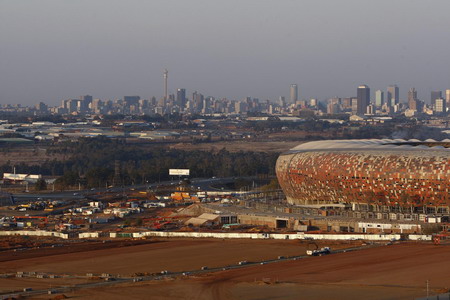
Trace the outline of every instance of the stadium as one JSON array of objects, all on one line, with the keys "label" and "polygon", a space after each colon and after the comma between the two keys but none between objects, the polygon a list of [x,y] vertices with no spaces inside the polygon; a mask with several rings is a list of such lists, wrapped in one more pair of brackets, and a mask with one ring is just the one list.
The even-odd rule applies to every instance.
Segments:
[{"label": "stadium", "polygon": [[384,139],[382,140],[336,140],[318,141],[301,144],[280,155],[277,161],[276,168],[277,177],[289,203],[293,205],[325,207],[331,207],[336,206],[358,208],[362,210],[375,211],[381,208],[390,211],[394,208],[407,209],[411,212],[431,212],[448,214],[450,203],[449,191],[450,187],[450,147],[450,140],[437,141],[429,139],[425,141],[394,139]]}]

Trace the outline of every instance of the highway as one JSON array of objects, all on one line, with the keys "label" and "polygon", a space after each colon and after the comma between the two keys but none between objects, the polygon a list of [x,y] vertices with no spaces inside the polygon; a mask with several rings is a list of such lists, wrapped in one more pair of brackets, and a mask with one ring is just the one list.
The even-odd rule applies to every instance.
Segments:
[{"label": "highway", "polygon": [[[94,189],[75,190],[67,191],[58,191],[46,193],[20,193],[12,194],[15,202],[19,203],[23,202],[38,201],[44,199],[48,200],[55,199],[63,199],[82,200],[87,198],[85,197],[91,197],[95,198],[95,194],[108,192],[111,193],[123,193],[126,191],[133,189],[138,190],[155,189],[160,186],[168,186],[173,185],[174,187],[179,184],[179,180],[175,181],[168,181],[156,182],[147,184],[133,185],[121,187],[102,188]],[[194,189],[198,189],[200,191],[220,191],[210,186],[213,184],[224,184],[233,181],[233,177],[228,178],[213,178],[201,179],[203,178],[192,179],[190,184]]]}]

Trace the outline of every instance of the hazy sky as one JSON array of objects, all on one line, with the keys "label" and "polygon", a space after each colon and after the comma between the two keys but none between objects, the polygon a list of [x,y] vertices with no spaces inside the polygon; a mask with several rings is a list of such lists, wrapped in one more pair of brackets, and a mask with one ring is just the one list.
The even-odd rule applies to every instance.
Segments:
[{"label": "hazy sky", "polygon": [[34,104],[40,101],[55,105],[65,98],[75,98],[83,94],[91,94],[96,98],[109,99],[120,98],[125,95],[139,95],[144,98],[163,95],[163,68],[169,69],[169,89],[172,94],[178,88],[186,88],[189,96],[195,90],[207,95],[237,99],[247,96],[274,99],[281,95],[289,97],[289,84],[297,83],[299,87],[299,98],[322,98],[355,96],[358,84],[368,84],[373,92],[395,82],[400,88],[401,98],[405,100],[407,89],[415,86],[421,99],[429,101],[430,90],[450,90],[450,0],[338,0],[225,0],[0,0],[0,103]]}]

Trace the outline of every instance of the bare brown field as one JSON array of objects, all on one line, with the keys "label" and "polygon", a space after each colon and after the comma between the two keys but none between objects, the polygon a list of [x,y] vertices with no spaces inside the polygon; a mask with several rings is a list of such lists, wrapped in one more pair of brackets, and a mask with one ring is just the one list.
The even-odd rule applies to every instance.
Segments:
[{"label": "bare brown field", "polygon": [[429,280],[431,294],[441,293],[446,291],[450,285],[450,246],[437,246],[430,244],[412,244],[408,243],[374,248],[319,257],[311,257],[300,260],[253,266],[208,274],[202,276],[136,284],[128,284],[107,288],[100,288],[80,290],[67,295],[76,299],[161,299],[355,299],[410,299],[426,296],[426,281]]},{"label": "bare brown field", "polygon": [[170,148],[174,149],[190,151],[194,150],[209,151],[219,151],[224,149],[230,152],[248,151],[263,152],[275,152],[279,153],[287,151],[292,148],[300,144],[302,142],[294,141],[265,142],[255,141],[229,141],[225,142],[201,143],[198,144],[184,143],[175,144],[170,146]]},{"label": "bare brown field", "polygon": [[[116,244],[104,244],[100,249],[98,244],[83,244],[83,250],[71,253],[51,253],[59,250],[42,248],[37,250],[23,251],[14,252],[8,251],[0,253],[0,269],[4,272],[28,271],[37,272],[48,272],[62,274],[106,273],[128,275],[138,272],[159,272],[163,270],[176,271],[199,269],[203,266],[214,267],[219,267],[231,264],[235,264],[242,260],[253,261],[274,259],[281,255],[285,256],[304,255],[308,244],[297,241],[256,240],[248,240],[226,239],[222,240],[212,239],[177,239],[124,247]],[[351,243],[335,247],[349,247]]]},{"label": "bare brown field", "polygon": [[[313,299],[327,300],[334,299],[356,300],[363,299],[373,300],[386,299],[413,299],[419,295],[425,295],[424,290],[409,288],[397,288],[373,286],[361,286],[345,285],[288,283],[269,284],[260,282],[228,283],[209,285],[198,279],[179,279],[175,280],[133,284],[124,284],[109,288],[101,288],[78,290],[72,293],[64,294],[70,299],[91,299],[95,300],[108,299],[114,300],[125,299],[151,299],[158,300],[173,299],[204,300],[235,300],[239,299],[254,300],[291,299],[295,300],[302,299],[306,300]],[[29,299],[49,299],[49,297],[42,296]]]},{"label": "bare brown field", "polygon": [[[89,273],[99,274],[106,273],[130,276],[138,272],[144,272],[153,273],[168,270],[172,272],[198,270],[203,266],[214,267],[234,265],[243,260],[256,261],[274,259],[281,255],[284,256],[303,255],[308,247],[308,243],[298,241],[280,240],[228,240],[206,239],[167,239],[139,245],[124,246],[119,243],[95,244],[86,243],[72,246],[76,252],[62,253],[66,247],[58,248],[44,248],[20,251],[6,251],[0,252],[0,269],[2,273],[19,271],[55,274],[82,275]],[[27,287],[32,284],[32,288],[46,288],[50,285],[57,286],[59,281],[50,279],[15,279],[0,278],[0,292],[11,291],[11,287]],[[356,245],[354,243],[331,245],[335,248],[350,247]],[[319,242],[319,246],[326,245]]]}]

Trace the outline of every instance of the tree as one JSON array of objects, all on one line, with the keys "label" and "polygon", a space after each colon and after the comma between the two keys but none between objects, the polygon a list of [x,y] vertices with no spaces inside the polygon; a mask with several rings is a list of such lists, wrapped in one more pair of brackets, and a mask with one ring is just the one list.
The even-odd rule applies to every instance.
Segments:
[{"label": "tree", "polygon": [[36,183],[35,186],[35,190],[37,191],[46,190],[47,188],[47,184],[45,180],[46,179],[40,178],[39,178]]}]

